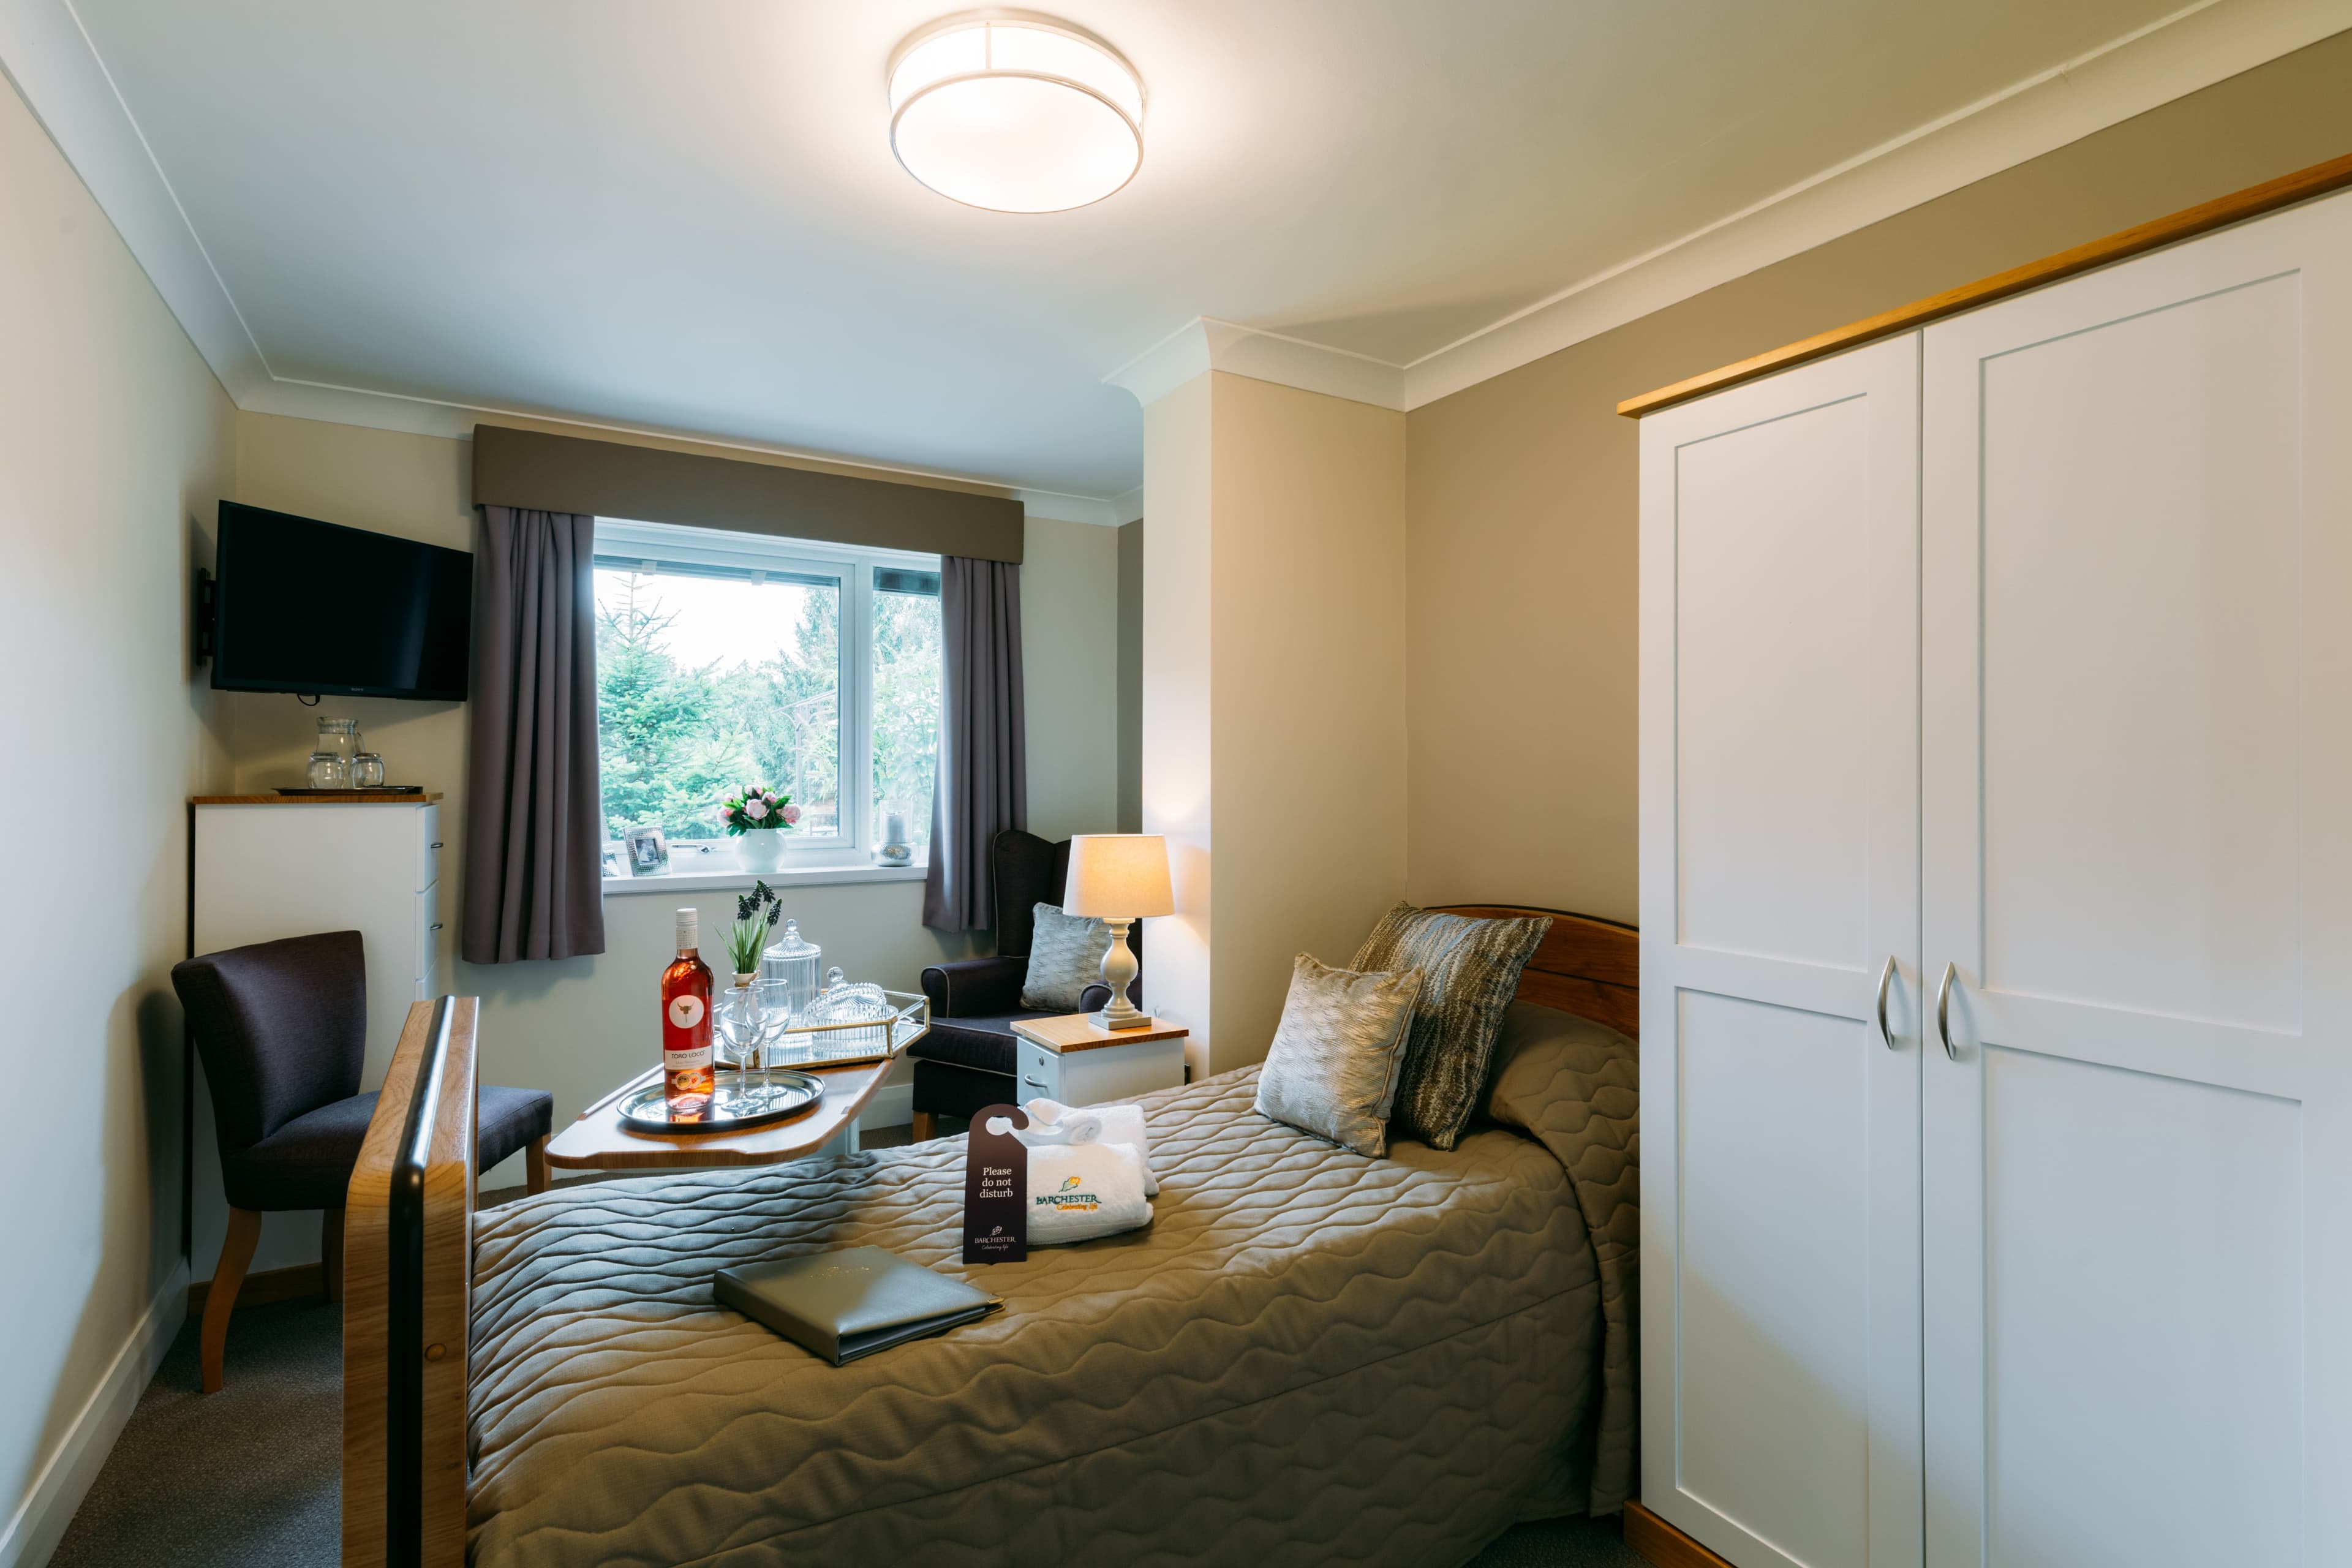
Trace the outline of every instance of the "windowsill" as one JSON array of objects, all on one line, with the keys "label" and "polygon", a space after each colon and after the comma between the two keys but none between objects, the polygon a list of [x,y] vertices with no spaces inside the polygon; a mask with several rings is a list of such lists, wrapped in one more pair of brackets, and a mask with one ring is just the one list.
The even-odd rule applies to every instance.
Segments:
[{"label": "windowsill", "polygon": [[604,878],[603,889],[606,897],[653,893],[747,891],[759,880],[779,889],[922,880],[928,867],[919,862],[907,866],[789,866],[757,873],[733,868],[683,870],[642,877]]}]

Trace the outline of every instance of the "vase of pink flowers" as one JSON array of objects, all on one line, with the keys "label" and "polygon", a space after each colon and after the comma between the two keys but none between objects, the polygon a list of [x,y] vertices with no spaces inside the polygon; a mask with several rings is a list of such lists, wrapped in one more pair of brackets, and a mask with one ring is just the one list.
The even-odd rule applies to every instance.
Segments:
[{"label": "vase of pink flowers", "polygon": [[728,834],[735,839],[739,861],[744,869],[756,872],[772,871],[779,868],[784,847],[784,834],[792,830],[800,819],[800,808],[791,803],[790,795],[755,783],[723,803],[719,809]]}]

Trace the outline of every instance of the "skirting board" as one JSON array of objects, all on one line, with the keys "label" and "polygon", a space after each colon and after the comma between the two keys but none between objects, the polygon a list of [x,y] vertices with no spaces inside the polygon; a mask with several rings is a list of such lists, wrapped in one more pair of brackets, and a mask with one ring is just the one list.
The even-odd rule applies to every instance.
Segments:
[{"label": "skirting board", "polygon": [[1625,1502],[1622,1516],[1622,1538],[1628,1548],[1658,1568],[1734,1568],[1733,1564],[1634,1500]]},{"label": "skirting board", "polygon": [[0,1568],[37,1568],[47,1562],[183,1324],[187,1276],[184,1261],[173,1272],[77,1415],[0,1534]]},{"label": "skirting board", "polygon": [[[315,1262],[247,1274],[237,1293],[236,1305],[239,1308],[306,1298],[320,1298],[323,1294],[323,1264]],[[188,1287],[186,1315],[191,1319],[201,1318],[210,1288],[210,1279],[193,1280]]]},{"label": "skirting board", "polygon": [[887,1084],[877,1089],[857,1119],[861,1131],[878,1128],[910,1124],[912,1120],[912,1083]]}]

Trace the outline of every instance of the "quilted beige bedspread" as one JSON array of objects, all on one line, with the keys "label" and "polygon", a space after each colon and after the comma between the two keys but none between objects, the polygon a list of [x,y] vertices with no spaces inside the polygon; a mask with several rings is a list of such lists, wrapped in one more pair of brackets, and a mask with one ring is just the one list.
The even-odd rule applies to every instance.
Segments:
[{"label": "quilted beige bedspread", "polygon": [[[1601,1265],[1562,1157],[1524,1132],[1488,1127],[1446,1154],[1407,1142],[1370,1161],[1256,1115],[1254,1068],[1145,1100],[1161,1189],[1150,1229],[968,1271],[958,1262],[962,1140],[743,1172],[645,1177],[541,1194],[482,1215],[477,1250],[470,1555],[480,1565],[921,1564],[1110,1563],[1458,1563],[1514,1521],[1583,1510],[1610,1457],[1598,1407],[1603,1368]],[[713,1302],[709,1275],[719,1265],[859,1244],[879,1245],[1000,1295],[1005,1310],[976,1323],[835,1368]]]}]

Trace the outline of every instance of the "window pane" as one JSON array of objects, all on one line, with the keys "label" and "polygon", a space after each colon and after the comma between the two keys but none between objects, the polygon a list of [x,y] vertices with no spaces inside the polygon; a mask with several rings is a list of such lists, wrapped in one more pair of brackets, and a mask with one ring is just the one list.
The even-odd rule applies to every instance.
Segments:
[{"label": "window pane", "polygon": [[788,794],[803,812],[793,840],[839,833],[839,579],[803,572],[758,573],[598,556],[595,568],[600,752],[604,816],[612,837],[635,825],[655,824],[676,840],[723,837],[719,802],[755,782]]},{"label": "window pane", "polygon": [[903,813],[908,840],[920,859],[928,848],[942,689],[940,606],[937,574],[877,567],[875,572],[873,658],[873,781],[876,842],[886,841],[887,816]]}]

